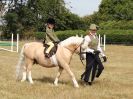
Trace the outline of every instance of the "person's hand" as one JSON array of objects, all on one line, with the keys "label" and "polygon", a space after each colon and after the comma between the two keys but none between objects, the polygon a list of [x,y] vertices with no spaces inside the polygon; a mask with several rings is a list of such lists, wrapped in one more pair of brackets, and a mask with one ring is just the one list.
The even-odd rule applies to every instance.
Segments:
[{"label": "person's hand", "polygon": [[94,50],[94,54],[98,55],[100,52],[99,50]]},{"label": "person's hand", "polygon": [[104,56],[102,57],[104,62],[107,62],[107,58],[108,57]]},{"label": "person's hand", "polygon": [[80,54],[80,58],[81,60],[85,60],[86,58],[86,54]]}]

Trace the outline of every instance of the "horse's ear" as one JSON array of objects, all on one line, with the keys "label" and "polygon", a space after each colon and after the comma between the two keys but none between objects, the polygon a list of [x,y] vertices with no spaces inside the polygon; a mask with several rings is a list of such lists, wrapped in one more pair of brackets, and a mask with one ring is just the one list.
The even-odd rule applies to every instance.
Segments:
[{"label": "horse's ear", "polygon": [[76,36],[77,37],[78,37],[77,33]]}]

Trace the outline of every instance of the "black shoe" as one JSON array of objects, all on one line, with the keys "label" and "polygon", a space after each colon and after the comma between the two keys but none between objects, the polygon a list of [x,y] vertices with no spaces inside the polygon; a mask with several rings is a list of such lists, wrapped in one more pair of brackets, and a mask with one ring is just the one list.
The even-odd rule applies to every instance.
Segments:
[{"label": "black shoe", "polygon": [[81,75],[81,80],[84,80],[84,74]]},{"label": "black shoe", "polygon": [[93,82],[84,82],[85,87],[86,86],[90,85],[91,87],[92,83]]},{"label": "black shoe", "polygon": [[92,82],[88,82],[89,85],[92,85]]},{"label": "black shoe", "polygon": [[96,77],[99,78],[100,74],[101,76],[102,71],[98,71],[100,72],[97,72]]},{"label": "black shoe", "polygon": [[96,75],[97,78],[99,78],[99,75]]}]

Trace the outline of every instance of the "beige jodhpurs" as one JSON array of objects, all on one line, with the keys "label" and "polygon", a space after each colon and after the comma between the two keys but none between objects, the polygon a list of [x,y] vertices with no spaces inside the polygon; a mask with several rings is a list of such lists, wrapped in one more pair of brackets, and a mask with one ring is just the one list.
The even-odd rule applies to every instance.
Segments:
[{"label": "beige jodhpurs", "polygon": [[49,45],[48,50],[47,48],[46,53],[49,53],[54,46],[55,45],[51,42],[48,42],[47,45]]}]

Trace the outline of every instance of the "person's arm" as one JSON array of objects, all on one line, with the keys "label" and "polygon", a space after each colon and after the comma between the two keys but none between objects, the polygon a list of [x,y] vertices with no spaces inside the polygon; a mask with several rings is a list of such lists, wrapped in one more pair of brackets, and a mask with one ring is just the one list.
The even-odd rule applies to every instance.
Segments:
[{"label": "person's arm", "polygon": [[52,30],[48,29],[46,29],[46,33],[49,38],[54,42],[59,42],[60,41],[57,37],[53,32]]},{"label": "person's arm", "polygon": [[87,49],[89,44],[91,41],[91,40],[89,36],[85,36],[82,46],[83,49]]},{"label": "person's arm", "polygon": [[59,42],[60,41],[57,37],[57,36],[52,33],[49,33],[47,32],[48,37],[54,42]]},{"label": "person's arm", "polygon": [[86,50],[86,52],[94,53],[94,50],[89,48],[89,46]]}]

